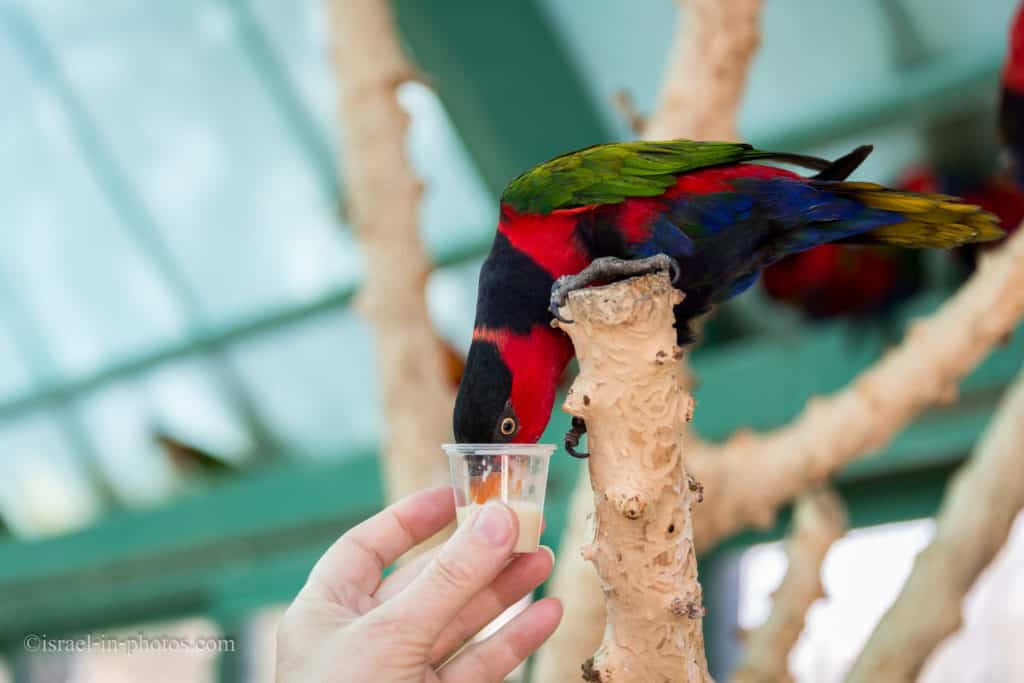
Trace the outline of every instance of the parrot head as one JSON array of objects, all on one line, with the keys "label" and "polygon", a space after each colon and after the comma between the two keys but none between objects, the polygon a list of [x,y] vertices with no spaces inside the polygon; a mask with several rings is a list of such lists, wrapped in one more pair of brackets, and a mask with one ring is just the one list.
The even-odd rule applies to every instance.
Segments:
[{"label": "parrot head", "polygon": [[455,406],[453,422],[455,440],[460,443],[536,443],[541,436],[549,421],[560,376],[573,353],[568,337],[546,325],[536,325],[526,334],[500,329],[475,328]]}]

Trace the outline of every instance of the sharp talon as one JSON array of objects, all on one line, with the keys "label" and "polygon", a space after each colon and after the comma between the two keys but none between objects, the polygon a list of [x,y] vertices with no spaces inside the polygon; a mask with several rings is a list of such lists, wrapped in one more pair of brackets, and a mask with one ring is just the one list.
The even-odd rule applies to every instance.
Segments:
[{"label": "sharp talon", "polygon": [[678,280],[681,274],[680,269],[678,263],[675,259],[669,258],[669,271],[671,283],[674,285]]},{"label": "sharp talon", "polygon": [[549,307],[549,311],[555,320],[556,320],[563,324],[571,324],[575,322],[560,315],[560,308],[565,305],[567,297],[560,292],[553,291]]},{"label": "sharp talon", "polygon": [[585,459],[590,457],[590,454],[587,452],[577,452],[573,447],[566,444],[566,450],[572,457],[580,459]]},{"label": "sharp talon", "polygon": [[550,307],[549,310],[554,319],[563,324],[572,324],[574,321],[566,318],[561,315],[559,311],[561,307],[553,303]]},{"label": "sharp talon", "polygon": [[566,432],[564,439],[564,445],[567,451],[572,457],[583,459],[591,457],[589,453],[576,451],[576,448],[579,444],[580,439],[587,431],[586,425],[583,419],[573,416],[571,423],[571,429]]}]

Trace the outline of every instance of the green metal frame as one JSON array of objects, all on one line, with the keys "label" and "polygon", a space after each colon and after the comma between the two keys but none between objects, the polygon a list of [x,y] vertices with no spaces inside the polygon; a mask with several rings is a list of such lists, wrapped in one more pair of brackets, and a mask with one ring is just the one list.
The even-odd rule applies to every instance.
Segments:
[{"label": "green metal frame", "polygon": [[[319,466],[279,458],[232,478],[217,480],[152,510],[115,510],[89,528],[65,536],[37,541],[0,538],[0,648],[17,653],[22,635],[40,629],[52,634],[203,613],[232,625],[255,607],[290,599],[323,549],[347,528],[383,505],[376,454],[367,452]],[[440,3],[395,0],[398,21],[411,51],[437,91],[495,197],[508,180],[529,166],[569,149],[611,139],[562,45],[534,2],[483,4],[462,0]],[[743,425],[766,429],[783,424],[799,411],[808,397],[840,388],[879,355],[887,341],[878,330],[853,330],[835,324],[809,330],[792,342],[758,339],[696,353],[695,366],[704,383],[698,391],[697,425],[702,434],[720,439]],[[116,165],[35,28],[18,39],[26,57],[58,93],[72,119],[82,152],[125,222],[193,314],[194,337],[122,361],[82,378],[49,378],[41,388],[0,403],[0,419],[65,404],[98,387],[185,356],[214,354],[237,342],[346,307],[356,286],[345,286],[317,300],[220,327],[200,324],[199,306],[161,243],[155,223]],[[876,457],[856,463],[839,477],[838,487],[849,503],[854,526],[929,515],[935,510],[949,476],[983,430],[998,395],[1024,360],[1024,340],[1019,333],[966,380],[958,406],[926,414]],[[749,137],[764,147],[805,148],[887,122],[933,116],[936,110],[973,106],[989,96],[1003,54],[995,49],[917,63],[864,90],[833,110],[814,111],[781,127],[754,131]],[[244,0],[223,0],[240,20],[244,47],[279,102],[283,118],[320,175],[329,201],[337,201],[336,164],[326,136],[303,106],[270,42]],[[552,462],[545,542],[557,546],[579,462],[563,456]],[[462,263],[486,253],[490,240],[451,246],[435,257],[440,267]],[[724,551],[779,537],[788,519],[784,513],[773,530],[741,533],[723,545]],[[22,32],[25,19],[5,5],[0,18],[11,32]],[[544,439],[555,442],[566,427],[567,417],[558,413]],[[221,677],[237,677],[238,661],[224,661]],[[916,303],[930,308],[941,295],[933,292]],[[706,408],[728,404],[729,411]]]}]

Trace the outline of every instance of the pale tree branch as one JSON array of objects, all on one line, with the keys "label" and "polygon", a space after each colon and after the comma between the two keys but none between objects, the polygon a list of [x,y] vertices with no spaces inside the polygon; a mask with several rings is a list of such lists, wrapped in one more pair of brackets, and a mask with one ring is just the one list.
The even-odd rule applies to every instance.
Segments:
[{"label": "pale tree branch", "polygon": [[930,407],[954,402],[959,382],[999,344],[1004,341],[1024,315],[1024,231],[1017,231],[1005,244],[985,258],[968,281],[931,316],[912,325],[904,341],[835,395],[810,400],[802,413],[788,425],[764,435],[737,433],[722,446],[702,448],[689,456],[688,465],[704,485],[708,496],[696,520],[696,542],[699,550],[708,549],[727,536],[747,527],[766,528],[772,524],[779,508],[810,487],[822,483],[852,461],[881,449],[916,417]]},{"label": "pale tree branch", "polygon": [[581,369],[565,400],[564,410],[587,420],[589,438],[589,464],[596,511],[594,542],[584,548],[584,557],[595,564],[605,596],[606,624],[603,640],[583,678],[604,683],[705,683],[711,680],[707,670],[702,629],[703,606],[692,536],[692,508],[697,498],[686,476],[681,439],[684,424],[692,417],[693,401],[686,389],[680,349],[676,344],[673,306],[683,299],[664,272],[571,293],[564,311],[572,323],[559,326],[571,337]]},{"label": "pale tree branch", "polygon": [[346,148],[342,156],[353,224],[359,236],[366,265],[366,276],[357,305],[374,327],[377,362],[387,427],[384,455],[388,493],[394,498],[447,480],[443,456],[428,450],[450,439],[450,421],[454,396],[444,370],[443,352],[429,320],[425,300],[425,284],[432,267],[419,235],[418,217],[422,186],[413,171],[406,150],[409,117],[397,100],[397,87],[418,76],[400,48],[387,0],[335,0],[330,3],[334,59],[340,93],[340,110]]},{"label": "pale tree branch", "polygon": [[845,509],[842,501],[835,492],[826,488],[805,493],[797,500],[794,511],[793,527],[787,542],[788,567],[782,582],[772,596],[773,602],[770,614],[765,623],[750,632],[746,638],[744,655],[733,677],[733,683],[792,683],[788,665],[788,656],[804,628],[806,613],[814,602],[825,595],[821,577],[821,568],[826,555],[833,543],[844,535],[847,525]]},{"label": "pale tree branch", "polygon": [[928,657],[945,638],[958,630],[962,623],[962,603],[968,590],[1006,542],[1014,521],[1024,505],[1024,376],[1022,373],[1004,398],[989,427],[970,458],[953,478],[938,515],[935,538],[916,558],[911,574],[893,605],[885,614],[857,659],[847,679],[849,683],[910,683],[916,680]]},{"label": "pale tree branch", "polygon": [[[761,0],[679,0],[678,26],[666,68],[657,111],[646,122],[626,92],[618,94],[615,104],[623,112],[634,131],[650,140],[685,138],[701,140],[737,140],[736,119],[748,68],[759,41],[759,17]],[[603,596],[596,591],[596,582],[575,579],[593,571],[575,550],[579,545],[579,533],[586,528],[586,517],[594,511],[585,500],[582,506],[573,506],[561,544],[564,550],[553,579],[551,593],[562,599],[565,609],[562,627],[538,654],[534,679],[539,683],[560,683],[578,677],[578,663],[593,651],[591,644],[600,641],[604,626],[603,617],[593,618],[593,604],[602,604]],[[689,446],[698,442],[694,430],[686,430],[683,439]],[[559,632],[565,628],[573,637],[563,637]]]},{"label": "pale tree branch", "polygon": [[749,67],[760,41],[760,15],[762,0],[687,0],[681,3],[683,7],[655,113],[646,124],[645,137],[654,140],[685,138],[700,140],[738,140],[737,114],[744,91]]}]

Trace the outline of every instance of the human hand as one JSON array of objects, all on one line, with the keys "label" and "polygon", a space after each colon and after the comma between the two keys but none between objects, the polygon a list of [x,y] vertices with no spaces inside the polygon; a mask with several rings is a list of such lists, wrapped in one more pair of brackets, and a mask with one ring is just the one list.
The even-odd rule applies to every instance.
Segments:
[{"label": "human hand", "polygon": [[315,565],[304,587],[286,612],[278,629],[277,676],[278,683],[362,682],[387,683],[448,683],[500,681],[553,633],[563,615],[560,602],[550,597],[534,603],[487,640],[470,645],[448,662],[449,656],[504,610],[543,582],[552,573],[553,555],[547,548],[509,560],[519,532],[516,515],[501,503],[489,503],[458,528],[449,541],[382,578],[382,571],[402,554],[445,527],[456,516],[451,488],[445,487],[412,494],[345,533]]}]

